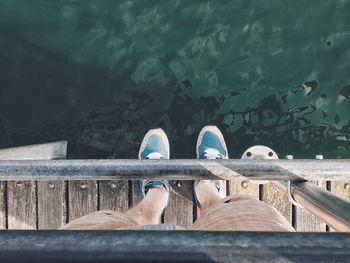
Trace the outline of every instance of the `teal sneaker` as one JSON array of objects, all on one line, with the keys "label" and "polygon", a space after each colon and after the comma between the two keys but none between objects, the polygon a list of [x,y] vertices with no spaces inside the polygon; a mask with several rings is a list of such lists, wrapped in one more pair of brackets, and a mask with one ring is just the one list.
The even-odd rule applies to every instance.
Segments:
[{"label": "teal sneaker", "polygon": [[196,147],[197,159],[228,159],[228,153],[226,144],[223,136],[219,129],[215,126],[206,126],[202,128],[199,134]]},{"label": "teal sneaker", "polygon": [[[148,131],[144,137],[139,150],[138,158],[143,160],[148,159],[170,159],[170,149],[169,142],[167,136],[163,130],[159,128],[160,129],[152,129]],[[170,193],[170,183],[166,180],[140,180],[140,186],[141,194],[144,198],[150,188],[164,187]],[[169,197],[168,200],[166,208],[169,202]]]},{"label": "teal sneaker", "polygon": [[140,148],[138,156],[139,159],[169,159],[170,157],[170,149],[169,142],[167,136],[163,130],[159,128],[160,129],[152,129],[148,131],[144,137],[142,142]]},{"label": "teal sneaker", "polygon": [[[198,137],[196,147],[197,159],[229,159],[226,143],[222,134],[219,129],[215,126],[204,126],[200,132]],[[218,190],[220,196],[223,198],[226,196],[226,185],[224,180],[210,180]],[[194,199],[198,207],[201,208],[201,203],[197,194],[197,187],[199,180],[193,181],[193,189]]]}]

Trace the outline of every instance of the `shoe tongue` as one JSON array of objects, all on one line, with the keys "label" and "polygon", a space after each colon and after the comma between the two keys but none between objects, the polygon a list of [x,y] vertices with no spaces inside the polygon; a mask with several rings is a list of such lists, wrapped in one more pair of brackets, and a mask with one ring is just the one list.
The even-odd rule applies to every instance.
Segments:
[{"label": "shoe tongue", "polygon": [[209,148],[204,152],[203,157],[206,159],[222,159],[222,156],[218,150],[211,148]]},{"label": "shoe tongue", "polygon": [[163,155],[157,152],[153,152],[149,154],[148,154],[146,158],[147,159],[164,159]]}]

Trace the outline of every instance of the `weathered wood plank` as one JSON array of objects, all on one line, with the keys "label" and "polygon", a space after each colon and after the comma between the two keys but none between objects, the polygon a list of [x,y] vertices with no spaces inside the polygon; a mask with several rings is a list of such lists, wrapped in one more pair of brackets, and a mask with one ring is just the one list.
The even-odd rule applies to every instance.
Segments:
[{"label": "weathered wood plank", "polygon": [[[38,190],[38,229],[55,229],[59,228],[64,225],[67,221],[67,200],[66,196],[67,186],[67,182],[63,181],[47,181],[49,182],[37,181]],[[67,141],[51,143],[52,148],[55,144],[55,150],[51,149],[51,153],[46,152],[47,156],[53,159],[65,159],[67,154]],[[50,145],[46,144],[46,148],[49,148]]]},{"label": "weathered wood plank", "polygon": [[350,181],[333,181],[335,182],[331,182],[331,192],[343,199],[348,200],[350,201]]},{"label": "weathered wood plank", "polygon": [[134,181],[129,181],[129,185],[131,189],[130,190],[132,191],[129,191],[130,196],[129,197],[129,208],[136,206],[143,198],[141,193],[140,186],[140,181],[138,180]]},{"label": "weathered wood plank", "polygon": [[89,213],[97,211],[98,207],[98,190],[97,181],[69,181],[68,184],[68,211],[69,209],[68,216],[68,220],[71,221]]},{"label": "weathered wood plank", "polygon": [[187,228],[191,227],[194,219],[193,215],[194,205],[193,200],[193,196],[192,181],[179,181],[174,183],[172,187],[171,194],[168,206],[164,213],[164,223],[175,224],[175,225],[183,228]]},{"label": "weathered wood plank", "polygon": [[0,160],[48,160],[65,158],[67,150],[67,141],[61,141],[57,142],[46,143],[33,145],[15,147],[0,149]]},{"label": "weathered wood plank", "polygon": [[[317,217],[305,209],[296,207],[292,210],[296,213],[293,215],[295,219],[295,225],[292,226],[299,232],[325,232],[326,230],[326,224],[321,220]],[[326,183],[325,181],[319,182],[312,182],[325,189],[326,189]]]},{"label": "weathered wood plank", "polygon": [[232,181],[228,181],[228,195],[241,195],[248,196],[254,198],[259,199],[259,185],[256,184],[248,180],[230,180]]},{"label": "weathered wood plank", "polygon": [[290,203],[288,199],[288,195],[276,186],[271,182],[269,182],[269,183],[262,186],[262,201],[263,201],[267,204],[272,206],[278,210],[288,221],[291,225],[292,223],[292,204]]},{"label": "weathered wood plank", "polygon": [[[330,191],[337,196],[343,199],[350,201],[350,181],[333,181],[332,183],[331,181],[331,186]],[[331,227],[330,230],[330,231],[334,231]]]},{"label": "weathered wood plank", "polygon": [[7,186],[7,182],[0,182],[0,229],[6,229],[7,227],[7,208],[6,204]]},{"label": "weathered wood plank", "polygon": [[128,181],[99,181],[99,210],[103,210],[124,211],[128,209],[129,197],[129,192]]},{"label": "weathered wood plank", "polygon": [[36,182],[32,181],[8,181],[8,197],[7,201],[8,207],[8,229],[37,229],[37,209],[36,186]]},{"label": "weathered wood plank", "polygon": [[67,219],[66,208],[67,203],[66,196],[66,182],[62,181],[50,181],[46,182],[42,181],[37,183],[38,189],[38,229],[55,229],[59,228],[65,224]]},{"label": "weathered wood plank", "polygon": [[[64,186],[58,187],[59,182],[57,182],[57,191],[46,189],[47,183],[43,182],[25,181],[12,181],[8,183],[8,229],[24,229],[49,228],[54,228],[59,227],[62,223],[62,214],[65,213],[65,204],[64,197],[60,195],[60,188],[64,189]],[[67,141],[61,141],[48,143],[24,146],[8,148],[0,150],[0,160],[48,160],[65,158],[67,151]]]}]

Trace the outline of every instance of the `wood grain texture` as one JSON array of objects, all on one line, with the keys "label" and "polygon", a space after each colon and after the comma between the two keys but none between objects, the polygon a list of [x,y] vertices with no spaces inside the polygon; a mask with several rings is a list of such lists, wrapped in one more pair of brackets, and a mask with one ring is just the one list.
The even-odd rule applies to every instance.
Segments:
[{"label": "wood grain texture", "polygon": [[180,181],[174,183],[171,191],[169,203],[164,213],[164,223],[174,224],[177,226],[184,228],[188,228],[192,226],[194,218],[193,214],[194,208],[193,198],[192,181]]},{"label": "wood grain texture", "polygon": [[227,186],[228,191],[228,195],[235,195],[233,196],[240,195],[248,196],[259,199],[259,185],[256,184],[248,180],[230,180],[232,181],[228,181],[228,188]]},{"label": "wood grain texture", "polygon": [[262,198],[261,196],[262,201],[271,206],[272,206],[278,210],[287,220],[291,225],[292,223],[292,204],[289,202],[287,194],[281,190],[271,182],[262,186]]},{"label": "wood grain texture", "polygon": [[[293,215],[295,219],[295,224],[292,226],[299,232],[325,232],[326,230],[326,224],[321,220],[306,209],[296,207],[292,210],[296,213]],[[326,183],[324,180],[323,182],[316,183],[318,182],[312,182],[323,188],[326,189]]]},{"label": "wood grain texture", "polygon": [[37,209],[36,186],[36,182],[32,181],[8,181],[8,197],[7,201],[8,207],[8,229],[37,229]]},{"label": "wood grain texture", "polygon": [[6,229],[7,227],[7,208],[6,204],[7,188],[7,182],[1,181],[0,184],[0,229]]},{"label": "wood grain texture", "polygon": [[[332,181],[330,185],[330,191],[337,196],[345,200],[350,201],[350,181]],[[330,228],[329,231],[335,231],[334,229]]]},{"label": "wood grain texture", "polygon": [[143,198],[142,193],[141,195],[140,185],[140,181],[138,180],[134,180],[136,181],[129,181],[129,187],[131,188],[129,192],[130,195],[129,200],[129,208],[136,206]]},{"label": "wood grain texture", "polygon": [[38,190],[38,229],[55,229],[59,228],[65,224],[67,219],[66,210],[67,201],[66,198],[66,182],[62,181],[51,181],[47,182],[42,180],[41,182],[37,182]]},{"label": "wood grain texture", "polygon": [[334,181],[332,182],[331,183],[331,192],[336,195],[343,199],[350,201],[350,181]]},{"label": "wood grain texture", "polygon": [[127,210],[129,201],[128,193],[129,193],[128,181],[99,181],[99,210],[104,210],[123,211]]},{"label": "wood grain texture", "polygon": [[68,184],[68,197],[69,195],[68,202],[68,220],[71,221],[89,213],[97,211],[98,207],[98,190],[97,181],[69,181]]}]

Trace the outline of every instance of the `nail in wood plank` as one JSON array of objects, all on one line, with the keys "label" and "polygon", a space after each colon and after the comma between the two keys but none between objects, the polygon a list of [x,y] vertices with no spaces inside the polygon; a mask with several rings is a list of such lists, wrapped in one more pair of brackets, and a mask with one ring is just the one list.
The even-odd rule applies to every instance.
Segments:
[{"label": "nail in wood plank", "polygon": [[62,181],[41,181],[37,182],[38,188],[38,229],[55,229],[59,228],[65,224],[67,219],[66,210],[66,182]]},{"label": "nail in wood plank", "polygon": [[248,180],[230,180],[232,181],[228,181],[228,195],[241,195],[248,196],[254,198],[259,199],[259,185],[256,184]]},{"label": "nail in wood plank", "polygon": [[191,181],[179,181],[174,183],[169,202],[168,206],[164,213],[164,223],[174,224],[177,226],[184,228],[188,228],[192,226],[193,220],[193,209],[194,211],[192,183]]},{"label": "nail in wood plank", "polygon": [[99,210],[103,210],[124,211],[128,209],[128,194],[129,192],[128,181],[99,181]]},{"label": "nail in wood plank", "polygon": [[[62,214],[65,210],[64,193],[60,197],[58,191],[54,194],[45,188],[46,183],[42,182],[26,181],[13,181],[8,183],[8,227],[15,229],[36,229],[37,227],[42,228],[55,228],[61,225],[57,223],[62,221]],[[67,151],[67,141],[56,142],[32,145],[0,149],[0,160],[48,160],[65,158]],[[57,182],[57,187],[59,183]]]},{"label": "nail in wood plank", "polygon": [[98,201],[97,181],[68,181],[68,192],[69,190],[68,197],[69,195],[68,202],[68,208],[69,212],[68,220],[71,221],[87,214],[93,212],[97,211],[97,199]]},{"label": "nail in wood plank", "polygon": [[[295,216],[295,224],[294,229],[295,227],[296,231],[303,232],[325,232],[326,230],[326,224],[321,220],[306,209],[302,208],[295,207],[294,212],[295,210],[294,218]],[[312,182],[323,188],[326,189],[326,181],[318,182]]]},{"label": "nail in wood plank", "polygon": [[8,181],[8,201],[7,199],[8,206],[8,229],[37,229],[37,211],[36,186],[36,182],[32,181]]}]

